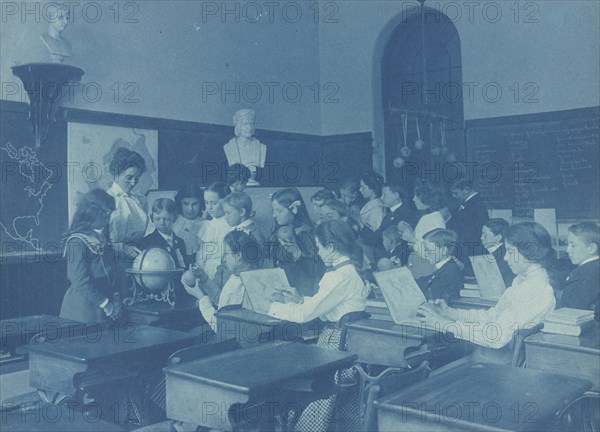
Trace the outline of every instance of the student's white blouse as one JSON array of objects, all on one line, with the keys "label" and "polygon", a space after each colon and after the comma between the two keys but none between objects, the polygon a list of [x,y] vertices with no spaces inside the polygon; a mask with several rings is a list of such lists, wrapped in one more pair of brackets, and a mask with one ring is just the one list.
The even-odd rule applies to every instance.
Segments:
[{"label": "student's white blouse", "polygon": [[202,218],[188,219],[180,215],[179,215],[173,225],[173,232],[184,241],[186,248],[186,253],[189,255],[198,253],[198,234],[202,225],[208,222]]},{"label": "student's white blouse", "polygon": [[378,198],[369,201],[364,205],[360,211],[360,219],[363,225],[364,225],[373,231],[377,231],[381,225],[386,214],[386,209],[383,204],[380,198]]},{"label": "student's white blouse", "polygon": [[515,331],[522,329],[529,329],[542,322],[546,314],[555,309],[556,303],[547,272],[540,265],[534,265],[525,274],[519,275],[515,278],[511,287],[506,290],[495,307],[485,310],[454,310],[456,315],[456,323],[450,324],[447,330],[452,332],[457,337],[485,347],[494,348],[502,348],[510,342]]},{"label": "student's white blouse", "polygon": [[218,267],[221,262],[224,246],[224,238],[233,228],[227,222],[224,217],[213,219],[202,225],[198,233],[199,243],[199,248],[197,255],[196,263],[203,269],[210,279],[214,278]]},{"label": "student's white blouse", "polygon": [[[218,309],[230,305],[242,305],[243,308],[248,309],[250,308],[248,297],[246,293],[245,288],[240,277],[236,275],[231,275],[223,287],[223,288],[219,297]],[[217,325],[215,316],[217,309],[215,309],[209,297],[208,296],[204,296],[199,299],[198,303],[200,311],[206,321],[211,327],[216,334],[217,331]]]},{"label": "student's white blouse", "polygon": [[366,301],[369,291],[353,265],[348,262],[346,265],[338,264],[337,270],[326,272],[319,283],[318,293],[311,297],[303,297],[302,303],[273,303],[270,308],[268,314],[274,317],[291,322],[304,323],[319,318],[324,321],[337,322],[347,313],[357,311],[364,311],[366,307]]},{"label": "student's white blouse", "polygon": [[446,225],[445,221],[442,215],[439,211],[436,211],[431,213],[423,215],[419,220],[415,228],[415,236],[418,240],[422,240],[425,234],[428,232],[438,228],[445,229]]}]

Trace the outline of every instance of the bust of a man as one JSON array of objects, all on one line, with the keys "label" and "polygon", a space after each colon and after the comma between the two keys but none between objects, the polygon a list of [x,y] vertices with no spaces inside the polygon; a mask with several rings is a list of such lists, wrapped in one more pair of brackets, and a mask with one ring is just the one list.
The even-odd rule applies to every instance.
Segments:
[{"label": "bust of a man", "polygon": [[43,34],[40,36],[43,43],[50,53],[51,61],[54,63],[62,63],[66,57],[71,56],[71,46],[69,42],[61,36],[69,21],[69,10],[65,7],[55,3],[52,7],[48,7],[48,15],[49,21],[48,32]]},{"label": "bust of a man", "polygon": [[233,117],[235,136],[227,143],[223,147],[227,160],[229,166],[239,163],[249,168],[252,176],[248,184],[258,184],[256,177],[257,167],[265,167],[265,162],[267,150],[267,146],[253,137],[255,130],[254,126],[255,120],[255,111],[250,109],[243,109],[236,112]]}]

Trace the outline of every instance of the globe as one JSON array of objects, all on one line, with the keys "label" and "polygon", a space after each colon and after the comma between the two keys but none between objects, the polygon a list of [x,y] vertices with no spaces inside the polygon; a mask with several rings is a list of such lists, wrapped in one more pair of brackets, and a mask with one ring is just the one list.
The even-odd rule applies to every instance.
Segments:
[{"label": "globe", "polygon": [[173,276],[177,271],[174,261],[167,251],[159,248],[151,248],[145,250],[135,258],[131,271],[138,285],[151,291],[161,291],[167,287]]}]

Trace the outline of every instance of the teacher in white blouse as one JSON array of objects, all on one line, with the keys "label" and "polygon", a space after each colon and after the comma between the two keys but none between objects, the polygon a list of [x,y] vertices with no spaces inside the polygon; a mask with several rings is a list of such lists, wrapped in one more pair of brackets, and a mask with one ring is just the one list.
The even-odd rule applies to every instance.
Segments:
[{"label": "teacher in white blouse", "polygon": [[116,209],[111,215],[109,227],[110,239],[113,246],[119,254],[120,261],[124,262],[129,261],[136,256],[139,251],[135,244],[145,236],[148,219],[146,211],[142,203],[141,197],[135,195],[132,191],[138,183],[139,179],[146,169],[145,161],[140,153],[121,147],[116,150],[110,165],[110,171],[114,178],[114,182],[107,191],[115,200]]}]

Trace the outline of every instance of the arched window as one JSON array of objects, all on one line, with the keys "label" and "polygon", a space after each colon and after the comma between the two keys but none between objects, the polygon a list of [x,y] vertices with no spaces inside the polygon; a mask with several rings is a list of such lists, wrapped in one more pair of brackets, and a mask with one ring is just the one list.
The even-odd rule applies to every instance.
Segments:
[{"label": "arched window", "polygon": [[[401,21],[393,30],[385,46],[381,62],[381,100],[383,108],[386,177],[390,180],[405,179],[411,184],[415,176],[421,175],[422,168],[432,170],[455,158],[462,160],[465,153],[462,68],[460,39],[454,24],[440,11],[423,6],[403,16]],[[419,133],[424,144],[415,146]],[[415,165],[420,169],[415,173]]]}]

